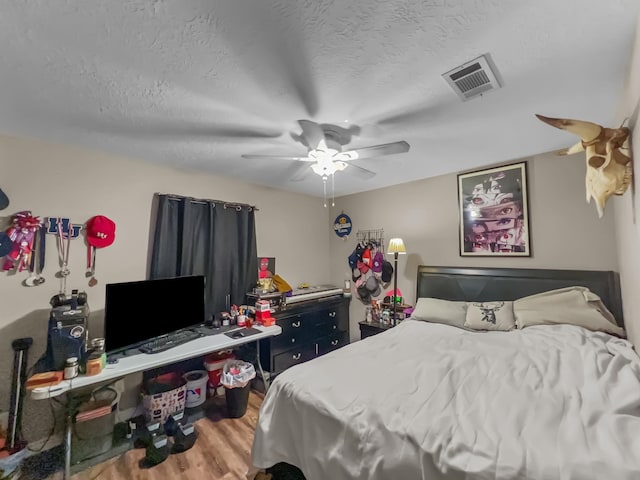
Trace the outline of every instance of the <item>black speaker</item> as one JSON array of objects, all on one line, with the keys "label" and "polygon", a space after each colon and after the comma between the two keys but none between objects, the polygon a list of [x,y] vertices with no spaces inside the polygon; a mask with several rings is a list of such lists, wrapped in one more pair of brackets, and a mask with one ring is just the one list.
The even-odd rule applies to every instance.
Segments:
[{"label": "black speaker", "polygon": [[86,305],[73,309],[68,305],[64,305],[52,308],[50,316],[48,336],[49,344],[51,351],[52,367],[56,370],[63,370],[67,358],[71,357],[75,357],[80,361],[84,358],[88,336],[88,319],[89,311]]}]

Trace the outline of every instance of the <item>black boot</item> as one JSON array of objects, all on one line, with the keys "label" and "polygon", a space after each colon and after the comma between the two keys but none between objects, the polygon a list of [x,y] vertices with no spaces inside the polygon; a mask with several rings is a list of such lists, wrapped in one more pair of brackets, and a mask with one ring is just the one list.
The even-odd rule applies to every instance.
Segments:
[{"label": "black boot", "polygon": [[173,447],[171,453],[181,453],[185,451],[190,449],[194,444],[197,438],[198,434],[193,424],[189,424],[185,425],[178,425],[174,438],[174,442]]},{"label": "black boot", "polygon": [[166,420],[164,424],[164,432],[166,436],[172,437],[176,435],[176,432],[178,428],[178,422],[170,415]]},{"label": "black boot", "polygon": [[163,462],[169,455],[171,449],[169,444],[168,439],[165,435],[154,436],[152,441],[146,448],[146,456],[140,460],[139,464],[140,468],[150,468]]}]

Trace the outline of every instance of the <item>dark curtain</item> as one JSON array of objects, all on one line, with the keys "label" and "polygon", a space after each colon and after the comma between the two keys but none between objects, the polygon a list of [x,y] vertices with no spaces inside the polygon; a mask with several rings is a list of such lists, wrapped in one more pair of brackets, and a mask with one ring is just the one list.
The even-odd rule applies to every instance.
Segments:
[{"label": "dark curtain", "polygon": [[204,201],[166,195],[157,195],[157,212],[150,267],[150,279],[192,275],[206,275],[205,302],[205,312],[206,318],[226,310],[226,297],[230,295],[230,304],[239,305],[245,303],[245,295],[256,285],[258,266],[255,227],[255,209],[249,206],[230,204],[213,201]]}]

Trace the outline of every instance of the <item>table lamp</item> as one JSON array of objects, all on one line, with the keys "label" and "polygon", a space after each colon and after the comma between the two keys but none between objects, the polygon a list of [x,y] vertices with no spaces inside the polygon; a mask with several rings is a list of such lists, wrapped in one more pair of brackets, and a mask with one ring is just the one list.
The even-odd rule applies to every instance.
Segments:
[{"label": "table lamp", "polygon": [[397,322],[396,295],[397,297],[397,274],[398,254],[406,254],[406,248],[402,239],[400,238],[390,238],[387,254],[394,254],[394,286],[392,298],[392,305],[393,317],[392,324],[395,326]]}]

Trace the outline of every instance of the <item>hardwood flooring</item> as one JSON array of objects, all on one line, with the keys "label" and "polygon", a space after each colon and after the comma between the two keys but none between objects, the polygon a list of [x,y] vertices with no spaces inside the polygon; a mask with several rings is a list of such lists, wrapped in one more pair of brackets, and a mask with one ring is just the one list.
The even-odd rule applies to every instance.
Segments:
[{"label": "hardwood flooring", "polygon": [[247,412],[242,418],[236,419],[224,418],[224,399],[206,411],[206,416],[195,423],[199,436],[194,446],[189,450],[180,454],[173,454],[161,464],[149,469],[141,469],[137,464],[145,454],[144,449],[130,450],[118,457],[109,460],[77,474],[72,477],[73,480],[187,480],[246,480],[248,471],[251,467],[250,455],[259,409],[263,400],[263,394],[251,391]]}]

